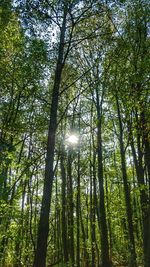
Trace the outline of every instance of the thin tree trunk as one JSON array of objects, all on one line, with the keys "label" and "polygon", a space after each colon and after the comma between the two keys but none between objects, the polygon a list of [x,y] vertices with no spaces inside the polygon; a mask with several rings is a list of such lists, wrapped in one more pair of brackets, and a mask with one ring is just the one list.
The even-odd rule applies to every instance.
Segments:
[{"label": "thin tree trunk", "polygon": [[94,210],[93,203],[94,205],[93,200],[93,188],[92,173],[92,169],[91,169],[92,167],[90,162],[90,224],[91,240],[91,245],[92,255],[92,259],[91,266],[94,267],[95,267],[95,224],[94,217],[93,208]]},{"label": "thin tree trunk", "polygon": [[69,252],[70,256],[71,264],[72,267],[74,266],[75,259],[74,250],[74,219],[73,214],[74,210],[73,193],[72,175],[72,152],[70,147],[68,154],[68,160],[67,164],[68,170],[68,203],[69,210],[68,211],[68,234],[69,238],[68,242],[69,248]]},{"label": "thin tree trunk", "polygon": [[125,151],[124,147],[123,138],[123,129],[120,110],[119,104],[118,97],[116,94],[116,100],[118,116],[119,124],[120,135],[119,136],[120,148],[121,162],[122,178],[123,176],[124,191],[125,197],[126,209],[127,217],[128,229],[130,244],[130,266],[133,267],[137,267],[136,258],[135,244],[134,233],[133,223],[132,219],[133,215],[131,204],[131,198],[130,193],[127,176],[126,167]]},{"label": "thin tree trunk", "polygon": [[101,251],[102,263],[102,267],[109,267],[112,265],[110,261],[109,254],[109,249],[108,234],[106,216],[105,202],[104,189],[104,185],[103,166],[102,145],[102,135],[101,131],[102,123],[102,117],[101,119],[102,113],[102,100],[104,99],[101,99],[101,104],[99,98],[98,88],[96,88],[96,98],[97,118],[98,122],[97,131],[97,143],[98,165],[98,179],[99,183],[100,201],[100,214],[101,238]]},{"label": "thin tree trunk", "polygon": [[[96,206],[95,198],[95,194],[96,194],[95,190],[94,181],[95,178],[92,167],[92,163],[90,160],[90,222],[91,238],[91,243],[92,257],[92,261],[91,266],[94,267],[95,267],[96,262],[95,255],[96,242],[95,229],[95,225],[96,221],[95,214],[96,209],[95,204]],[[92,158],[92,154],[91,149],[92,149],[91,144],[91,140],[90,142],[90,158]],[[94,159],[93,160],[94,162]]]},{"label": "thin tree trunk", "polygon": [[68,233],[67,224],[66,212],[67,214],[66,207],[67,203],[66,202],[66,171],[65,171],[63,149],[62,149],[60,162],[61,166],[61,170],[62,184],[62,245],[63,255],[63,259],[64,263],[67,263],[68,261],[68,243],[67,237]]},{"label": "thin tree trunk", "polygon": [[142,138],[144,150],[145,160],[146,169],[147,173],[147,182],[145,183],[149,189],[148,191],[149,195],[147,194],[147,202],[144,208],[145,210],[145,215],[144,224],[145,222],[144,229],[144,266],[146,267],[150,266],[150,143],[149,134],[148,123],[147,123],[143,105],[143,102],[141,105],[142,110],[141,115],[141,124]]},{"label": "thin tree trunk", "polygon": [[77,219],[77,252],[76,256],[77,260],[76,261],[77,267],[80,267],[80,203],[81,205],[80,200],[80,149],[78,152],[78,165],[77,169],[78,167],[77,172],[77,196],[76,211],[77,215],[76,213]]},{"label": "thin tree trunk", "polygon": [[106,203],[108,218],[108,231],[110,243],[110,260],[112,260],[112,252],[113,246],[112,233],[111,222],[110,209],[110,205],[111,201],[109,199],[108,184],[108,180],[107,175],[106,173],[105,178],[106,194]]},{"label": "thin tree trunk", "polygon": [[84,222],[83,221],[81,207],[80,208],[80,214],[81,228],[82,233],[83,245],[84,245],[83,248],[84,260],[86,263],[86,267],[89,267],[89,257],[87,249],[86,240],[87,240],[85,231],[84,226]]},{"label": "thin tree trunk", "polygon": [[[146,185],[144,178],[143,157],[143,147],[141,147],[141,137],[143,137],[143,143],[145,151],[145,161],[147,168],[148,178],[150,174],[149,164],[149,160],[148,160],[150,152],[149,151],[149,143],[146,125],[145,116],[143,112],[142,111],[141,118],[141,124],[138,118],[137,111],[136,112],[135,116],[136,114],[137,134],[137,147],[138,155],[137,157],[133,136],[131,129],[130,132],[130,137],[131,135],[130,141],[133,157],[136,172],[140,193],[140,201],[142,213],[143,233],[143,239],[144,261],[145,267],[148,267],[150,264],[149,248],[150,231],[149,233],[150,223],[148,201],[148,194],[146,191],[145,185]],[[129,130],[130,129],[130,125],[128,125]]]}]

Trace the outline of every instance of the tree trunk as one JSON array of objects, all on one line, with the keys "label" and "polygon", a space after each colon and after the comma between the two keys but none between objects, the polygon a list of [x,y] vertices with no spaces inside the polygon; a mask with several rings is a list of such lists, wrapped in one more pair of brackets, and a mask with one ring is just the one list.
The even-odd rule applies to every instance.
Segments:
[{"label": "tree trunk", "polygon": [[[149,247],[150,233],[149,229],[150,227],[150,223],[148,201],[148,194],[145,187],[146,185],[144,178],[143,157],[144,154],[145,154],[145,163],[147,168],[148,180],[150,180],[150,171],[149,156],[150,152],[148,136],[146,124],[144,110],[141,114],[140,122],[138,117],[137,112],[137,110],[135,116],[136,114],[137,134],[137,148],[138,153],[136,155],[136,151],[132,131],[130,131],[131,138],[130,139],[131,146],[133,157],[136,172],[140,193],[140,201],[142,213],[143,233],[143,241],[144,261],[144,266],[147,267],[150,265]],[[144,145],[145,153],[144,152],[143,154],[143,147]],[[141,138],[143,139],[141,142]],[[130,129],[130,124],[129,127]]]},{"label": "tree trunk", "polygon": [[67,205],[66,200],[66,173],[64,164],[64,160],[63,151],[62,152],[61,157],[60,162],[61,160],[61,169],[62,185],[62,245],[63,255],[63,259],[64,263],[67,263],[68,261],[68,246],[67,233],[67,229],[66,206]]},{"label": "tree trunk", "polygon": [[47,244],[49,229],[49,219],[50,207],[52,192],[52,187],[54,174],[53,170],[54,154],[55,143],[55,139],[57,124],[57,114],[58,106],[59,92],[61,80],[61,76],[63,68],[64,45],[66,29],[66,24],[67,6],[64,7],[64,12],[62,26],[61,28],[60,39],[58,55],[57,64],[55,74],[54,84],[52,98],[50,117],[48,136],[47,149],[45,169],[45,175],[43,193],[41,210],[40,217],[38,232],[37,241],[37,245],[34,262],[33,266],[36,267],[45,267],[46,265]]},{"label": "tree trunk", "polygon": [[[111,264],[109,256],[109,251],[108,234],[106,216],[105,202],[104,189],[104,185],[103,166],[102,145],[102,136],[101,132],[102,122],[102,99],[101,100],[101,104],[99,98],[98,88],[96,88],[96,98],[97,118],[98,122],[97,131],[97,144],[98,164],[98,179],[99,183],[100,201],[100,216],[101,236],[101,251],[102,263],[102,267],[111,267],[112,264]],[[103,96],[101,96],[102,97],[103,99]]]},{"label": "tree trunk", "polygon": [[131,200],[130,192],[128,182],[126,169],[126,165],[125,152],[123,140],[123,129],[120,110],[119,104],[118,97],[116,94],[116,100],[118,116],[119,124],[119,132],[120,130],[119,138],[120,146],[121,164],[121,168],[123,180],[124,188],[125,199],[126,207],[127,219],[128,227],[128,231],[130,243],[129,245],[130,247],[130,266],[133,267],[137,267],[136,258],[135,246],[134,231],[132,217],[133,217],[132,213]]},{"label": "tree trunk", "polygon": [[81,205],[80,200],[80,150],[79,148],[78,155],[78,160],[77,175],[77,195],[76,206],[77,226],[77,250],[76,259],[77,259],[76,261],[77,267],[80,267],[80,203]]},{"label": "tree trunk", "polygon": [[69,210],[68,211],[68,235],[69,239],[68,240],[70,260],[71,260],[71,266],[73,267],[74,265],[75,260],[74,249],[74,219],[73,215],[74,209],[73,196],[73,192],[72,175],[72,152],[70,147],[68,154],[68,163],[67,161],[68,173],[68,206]]}]

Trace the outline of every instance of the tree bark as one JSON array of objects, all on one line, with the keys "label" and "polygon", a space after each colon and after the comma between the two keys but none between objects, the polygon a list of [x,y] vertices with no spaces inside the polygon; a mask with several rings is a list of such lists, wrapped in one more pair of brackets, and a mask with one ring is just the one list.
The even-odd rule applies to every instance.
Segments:
[{"label": "tree bark", "polygon": [[76,203],[77,223],[77,245],[76,260],[77,267],[80,267],[80,204],[81,206],[80,199],[80,150],[79,148],[78,155],[78,160],[77,175],[77,198]]},{"label": "tree bark", "polygon": [[61,169],[62,185],[62,243],[63,259],[64,263],[67,263],[68,261],[68,246],[67,233],[68,229],[67,231],[67,226],[66,209],[66,204],[67,206],[66,197],[66,173],[64,163],[64,159],[63,152],[62,150],[61,160],[60,158]]},{"label": "tree bark", "polygon": [[[101,131],[102,123],[102,98],[100,103],[98,88],[96,88],[96,100],[97,118],[98,122],[97,131],[97,145],[98,165],[98,179],[99,183],[100,201],[100,217],[101,237],[101,251],[102,263],[102,267],[111,267],[112,265],[110,261],[109,254],[109,250],[108,233],[106,217],[105,201],[104,190],[104,183],[103,168],[103,164],[102,145],[102,135]],[[103,98],[103,96],[100,97]]]},{"label": "tree bark", "polygon": [[[144,177],[143,157],[145,153],[145,162],[147,168],[148,180],[149,182],[150,178],[150,172],[149,161],[150,149],[148,135],[147,131],[146,122],[144,111],[142,111],[141,116],[139,121],[139,119],[136,110],[135,117],[136,115],[137,133],[137,155],[136,152],[132,131],[130,129],[130,137],[131,135],[130,141],[133,157],[139,188],[140,194],[140,201],[142,213],[142,217],[143,231],[142,230],[143,238],[143,242],[144,262],[144,266],[147,267],[150,265],[150,261],[149,250],[150,246],[149,242],[150,238],[150,226],[149,205],[149,200],[148,193],[146,189],[146,185]],[[143,146],[144,148],[145,152],[144,154],[143,152]],[[129,124],[129,129],[131,128]]]},{"label": "tree bark", "polygon": [[45,172],[44,184],[42,202],[40,217],[38,232],[37,241],[37,245],[33,267],[45,267],[46,265],[47,244],[49,229],[49,219],[50,207],[52,192],[52,187],[54,175],[53,168],[54,159],[55,139],[57,124],[57,115],[59,95],[61,79],[61,76],[64,64],[63,62],[64,52],[64,45],[66,29],[66,25],[67,7],[68,6],[64,5],[64,9],[63,20],[60,35],[60,39],[56,69],[55,74],[53,91],[52,96],[52,100],[50,114],[50,118],[48,134],[47,151],[46,157]]},{"label": "tree bark", "polygon": [[68,245],[70,258],[71,262],[71,266],[73,267],[75,262],[74,244],[74,218],[73,214],[74,210],[73,193],[72,175],[72,152],[70,147],[68,154],[68,163],[67,161],[68,169],[67,177],[68,179],[68,209],[69,207],[68,214]]},{"label": "tree bark", "polygon": [[126,167],[125,151],[124,147],[123,136],[123,128],[122,124],[120,108],[117,94],[116,96],[116,100],[118,116],[119,124],[119,132],[120,130],[119,137],[120,146],[121,164],[121,168],[123,181],[124,187],[125,200],[127,217],[128,229],[129,238],[130,242],[129,247],[130,245],[130,263],[129,263],[131,267],[137,267],[136,256],[135,246],[134,231],[132,217],[133,217],[131,203],[131,199],[129,187],[128,182]]}]

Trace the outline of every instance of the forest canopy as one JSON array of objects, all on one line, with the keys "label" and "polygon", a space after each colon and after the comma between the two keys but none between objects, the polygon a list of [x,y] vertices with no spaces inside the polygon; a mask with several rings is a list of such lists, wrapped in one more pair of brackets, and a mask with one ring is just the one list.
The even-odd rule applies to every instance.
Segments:
[{"label": "forest canopy", "polygon": [[150,97],[149,80],[150,52],[149,4],[147,0],[127,0],[121,1],[85,0],[7,0],[0,2],[0,187],[0,267],[111,267],[116,266],[141,267],[150,267]]}]

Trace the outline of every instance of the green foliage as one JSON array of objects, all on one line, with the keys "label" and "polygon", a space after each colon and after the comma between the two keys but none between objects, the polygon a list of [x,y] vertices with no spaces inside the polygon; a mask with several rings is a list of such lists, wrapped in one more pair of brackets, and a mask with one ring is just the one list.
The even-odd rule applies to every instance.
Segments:
[{"label": "green foliage", "polygon": [[[81,266],[91,266],[93,259],[99,266],[101,262],[101,241],[102,237],[100,211],[100,187],[98,179],[98,151],[100,138],[97,134],[99,125],[101,128],[101,138],[102,162],[104,186],[104,195],[110,252],[114,265],[129,264],[131,251],[130,246],[125,189],[122,173],[120,141],[122,136],[125,159],[125,163],[132,213],[133,231],[138,264],[142,265],[144,256],[143,249],[143,231],[144,219],[148,210],[149,192],[149,162],[146,157],[149,150],[149,136],[150,118],[148,85],[149,73],[149,59],[148,12],[147,1],[117,1],[111,5],[90,1],[69,1],[69,12],[67,16],[67,31],[65,43],[65,51],[67,58],[63,68],[59,99],[57,132],[55,150],[54,173],[54,182],[51,206],[47,262],[51,264],[59,261],[58,267],[72,266],[71,260],[70,241],[74,244],[76,262],[78,248],[80,253]],[[62,1],[31,1],[31,6],[23,7],[23,1],[16,1],[15,6],[21,4],[21,21],[11,6],[11,1],[4,1],[0,5],[0,116],[0,266],[14,265],[21,266],[32,266],[36,246],[41,204],[43,189],[45,158],[53,85],[55,77],[55,68],[58,52],[59,23],[62,19]],[[66,134],[72,129],[80,136],[80,143],[72,148],[66,144]],[[68,257],[68,263],[65,264],[63,234],[65,234]],[[72,203],[73,224],[70,227],[70,209]],[[74,240],[70,239],[69,227],[73,229]],[[118,98],[120,117],[117,108],[116,97]],[[70,205],[70,190],[72,186],[72,201]],[[123,130],[120,135],[120,122]],[[69,40],[72,29],[73,38]],[[65,223],[65,233],[62,230]],[[61,165],[63,160],[63,171]]]}]

